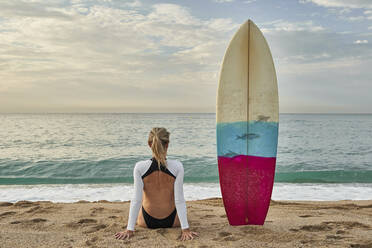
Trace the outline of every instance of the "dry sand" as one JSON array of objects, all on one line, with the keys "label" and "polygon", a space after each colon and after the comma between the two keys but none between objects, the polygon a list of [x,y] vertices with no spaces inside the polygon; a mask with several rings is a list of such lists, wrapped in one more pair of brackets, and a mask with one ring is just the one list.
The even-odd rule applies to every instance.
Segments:
[{"label": "dry sand", "polygon": [[229,226],[221,200],[218,198],[188,202],[188,216],[191,229],[199,233],[200,237],[195,240],[182,242],[177,240],[180,233],[180,228],[159,229],[154,230],[136,227],[135,236],[129,241],[115,240],[114,234],[125,229],[128,215],[129,202],[107,202],[109,201],[66,203],[36,202],[21,201],[14,204],[0,201],[0,247],[22,248],[27,247],[159,247],[322,247],[372,247],[372,201],[303,202],[285,201],[272,201],[264,226]]}]

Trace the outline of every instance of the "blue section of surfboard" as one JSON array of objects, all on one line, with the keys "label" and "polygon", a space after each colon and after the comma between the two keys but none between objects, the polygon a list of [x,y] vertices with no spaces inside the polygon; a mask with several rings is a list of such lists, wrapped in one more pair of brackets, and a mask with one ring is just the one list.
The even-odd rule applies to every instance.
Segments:
[{"label": "blue section of surfboard", "polygon": [[[244,122],[222,123],[217,123],[218,143],[224,143],[224,146],[218,146],[217,150],[218,156],[232,157],[239,155],[246,155],[266,157],[275,157],[277,150],[278,122],[265,122],[253,121],[251,122]],[[246,145],[248,139],[250,143],[248,147]],[[248,129],[250,133],[246,133]]]}]

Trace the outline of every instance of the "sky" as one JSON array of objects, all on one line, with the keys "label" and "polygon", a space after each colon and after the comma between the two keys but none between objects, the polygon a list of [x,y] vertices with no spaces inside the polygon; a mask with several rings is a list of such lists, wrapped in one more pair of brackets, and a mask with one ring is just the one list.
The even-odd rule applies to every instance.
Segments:
[{"label": "sky", "polygon": [[260,28],[267,40],[273,56],[278,81],[280,113],[372,113],[372,0],[190,0],[168,1],[140,0],[14,0],[10,1],[0,0],[0,113],[122,112],[215,112],[216,96],[220,68],[224,54],[230,40],[241,24],[250,18]]}]

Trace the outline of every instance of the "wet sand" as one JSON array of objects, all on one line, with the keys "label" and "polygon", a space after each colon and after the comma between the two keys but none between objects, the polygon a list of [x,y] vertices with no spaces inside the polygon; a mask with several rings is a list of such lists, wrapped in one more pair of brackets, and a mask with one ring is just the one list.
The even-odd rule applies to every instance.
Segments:
[{"label": "wet sand", "polygon": [[45,201],[37,202],[20,201],[16,203],[0,202],[0,247],[22,248],[27,247],[152,247],[287,247],[355,247],[363,248],[372,247],[372,201],[337,201],[329,202],[307,201],[272,201],[264,226],[230,226],[227,220],[221,198],[203,200],[187,202],[189,223],[192,230],[198,232],[200,236],[194,240],[182,242],[177,240],[180,234],[180,228],[158,229],[148,229],[136,227],[135,236],[128,241],[116,240],[114,234],[125,229],[129,210],[129,202],[111,202],[105,201],[91,202],[81,201],[74,203],[54,203]]}]

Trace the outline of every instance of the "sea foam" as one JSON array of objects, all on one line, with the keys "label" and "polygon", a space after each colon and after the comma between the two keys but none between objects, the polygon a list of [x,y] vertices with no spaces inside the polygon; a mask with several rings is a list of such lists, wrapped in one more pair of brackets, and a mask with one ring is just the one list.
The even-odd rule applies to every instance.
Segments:
[{"label": "sea foam", "polygon": [[[0,201],[15,202],[22,200],[35,201],[70,202],[75,202],[80,200],[95,201],[101,200],[116,201],[129,201],[133,195],[133,184],[54,184],[50,185],[44,184],[42,185],[0,185]],[[272,195],[272,200],[305,200],[324,201],[347,200],[372,200],[372,189],[371,184],[301,184],[275,183]],[[185,200],[197,200],[217,197],[221,197],[220,188],[219,184],[215,183],[185,183],[184,188]]]}]

